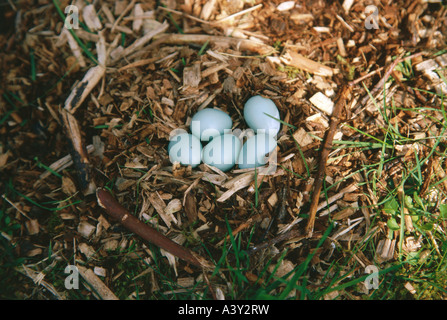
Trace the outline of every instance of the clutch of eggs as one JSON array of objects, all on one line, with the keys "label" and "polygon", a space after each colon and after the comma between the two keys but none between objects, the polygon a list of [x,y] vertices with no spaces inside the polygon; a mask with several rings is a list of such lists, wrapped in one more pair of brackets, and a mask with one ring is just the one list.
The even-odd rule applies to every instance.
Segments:
[{"label": "clutch of eggs", "polygon": [[[258,95],[248,99],[244,106],[244,117],[248,126],[254,131],[255,135],[251,137],[243,144],[239,137],[233,135],[231,130],[233,123],[231,117],[226,113],[220,110],[210,108],[206,108],[196,113],[191,120],[191,134],[182,133],[172,136],[168,147],[168,151],[171,162],[178,162],[183,165],[190,165],[195,168],[202,161],[225,172],[231,169],[237,164],[242,169],[263,166],[266,162],[266,154],[271,153],[276,146],[276,136],[280,128],[280,116],[279,111],[273,101]],[[208,143],[202,149],[202,142]]]}]

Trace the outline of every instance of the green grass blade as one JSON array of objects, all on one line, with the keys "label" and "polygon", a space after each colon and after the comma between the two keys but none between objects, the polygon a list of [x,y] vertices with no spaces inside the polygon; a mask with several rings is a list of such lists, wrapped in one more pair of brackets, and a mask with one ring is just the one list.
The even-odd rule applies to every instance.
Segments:
[{"label": "green grass blade", "polygon": [[31,74],[31,78],[33,82],[36,81],[36,67],[35,60],[34,49],[31,48],[30,51],[30,58]]},{"label": "green grass blade", "polygon": [[198,53],[198,56],[204,55],[203,54],[209,43],[209,40],[207,40],[202,46]]}]

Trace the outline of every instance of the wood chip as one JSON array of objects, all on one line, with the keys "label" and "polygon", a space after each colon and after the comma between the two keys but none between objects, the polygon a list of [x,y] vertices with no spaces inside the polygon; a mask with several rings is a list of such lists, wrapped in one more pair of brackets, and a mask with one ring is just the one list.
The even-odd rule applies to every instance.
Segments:
[{"label": "wood chip", "polygon": [[309,100],[314,106],[328,115],[331,115],[334,107],[334,102],[329,98],[321,92],[318,92],[312,96]]},{"label": "wood chip", "polygon": [[148,199],[155,209],[167,226],[169,228],[171,227],[171,223],[173,223],[177,224],[177,220],[173,215],[172,213],[166,211],[166,205],[165,203],[160,196],[160,194],[156,191],[148,193],[147,197]]},{"label": "wood chip", "polygon": [[94,6],[95,5],[91,4],[86,6],[82,9],[83,18],[85,23],[90,30],[95,31],[102,29],[102,25],[100,20],[99,19]]},{"label": "wood chip", "polygon": [[207,69],[202,72],[201,77],[204,78],[216,73],[221,70],[226,68],[229,65],[226,63],[222,63],[215,66],[211,67]]},{"label": "wood chip", "polygon": [[170,215],[181,210],[183,208],[181,200],[177,199],[172,199],[168,204],[165,209],[165,213],[169,215]]},{"label": "wood chip", "polygon": [[192,277],[188,277],[186,278],[178,278],[177,280],[177,284],[181,287],[185,288],[189,288],[193,286],[195,283],[195,279]]},{"label": "wood chip", "polygon": [[26,220],[25,224],[28,231],[29,235],[35,235],[39,233],[39,224],[37,219],[31,219],[27,221]]},{"label": "wood chip", "polygon": [[96,228],[96,227],[92,225],[85,221],[81,221],[78,226],[77,230],[83,237],[88,239],[89,238],[92,236]]},{"label": "wood chip", "polygon": [[317,113],[313,115],[306,118],[306,121],[310,122],[314,122],[320,124],[325,128],[327,128],[329,125],[328,121],[320,114],[322,113]]},{"label": "wood chip", "polygon": [[278,201],[278,197],[275,191],[268,199],[268,203],[273,207],[275,206]]},{"label": "wood chip", "polygon": [[89,259],[93,258],[96,254],[95,250],[90,246],[86,243],[82,242],[83,243],[79,243],[78,248],[81,253],[84,254],[87,259]]},{"label": "wood chip", "polygon": [[322,64],[314,61],[303,56],[302,55],[290,50],[288,50],[284,55],[280,57],[281,61],[286,64],[303,70],[313,74],[328,77],[332,77],[334,73],[333,69]]},{"label": "wood chip", "polygon": [[304,147],[312,143],[313,141],[313,140],[309,134],[307,133],[305,129],[301,128],[300,128],[293,133],[293,137],[297,142],[300,146],[300,147]]},{"label": "wood chip", "polygon": [[95,266],[93,270],[94,274],[95,274],[99,276],[105,277],[107,272],[107,270],[106,269],[101,267]]},{"label": "wood chip", "polygon": [[201,81],[202,77],[200,69],[200,63],[196,63],[189,67],[185,67],[183,71],[183,85],[184,87],[188,87],[197,88],[199,85]]},{"label": "wood chip", "polygon": [[354,0],[344,0],[342,6],[346,14],[348,14],[354,2]]},{"label": "wood chip", "polygon": [[417,292],[411,283],[407,282],[406,282],[404,286],[411,294],[416,294]]},{"label": "wood chip", "polygon": [[197,35],[195,34],[164,34],[160,39],[163,43],[170,44],[188,44],[195,43],[199,45],[203,45],[207,42],[214,45],[215,44],[225,45],[231,46],[237,50],[244,51],[249,51],[257,53],[261,55],[267,55],[271,54],[275,52],[274,48],[268,45],[255,41],[248,39],[241,39],[223,36],[202,35],[202,34]]},{"label": "wood chip", "polygon": [[343,197],[345,193],[350,193],[355,191],[356,189],[357,191],[358,185],[356,184],[352,184],[346,187],[341,190],[336,194],[330,197],[326,200],[326,199],[319,204],[317,208],[317,212],[318,211],[324,208]]},{"label": "wood chip", "polygon": [[8,159],[11,154],[12,153],[8,150],[6,153],[0,154],[0,169],[6,165]]},{"label": "wood chip", "polygon": [[394,251],[396,240],[394,239],[392,240],[388,238],[385,240],[380,240],[377,247],[376,254],[376,259],[380,262],[385,262],[390,260],[393,259],[394,255]]},{"label": "wood chip", "polygon": [[189,222],[191,223],[197,220],[198,213],[197,208],[197,200],[193,192],[190,192],[186,194],[184,208]]},{"label": "wood chip", "polygon": [[221,195],[217,200],[219,202],[223,202],[227,200],[232,195],[239,190],[244,189],[242,188],[248,187],[253,180],[254,178],[254,171],[250,172],[248,172],[240,175],[226,182],[223,186],[224,187],[228,189],[228,190]]},{"label": "wood chip", "polygon": [[117,62],[120,59],[140,49],[147,43],[155,36],[166,31],[169,26],[169,25],[165,20],[159,27],[144,35],[143,37],[139,38],[129,46],[125,48],[118,54],[114,57],[113,62]]},{"label": "wood chip", "polygon": [[[423,72],[426,77],[431,81],[436,89],[437,93],[440,94],[447,95],[447,83],[445,83],[445,79],[447,76],[447,72],[445,71],[447,64],[447,53],[437,57],[433,59],[426,60],[416,65],[416,70]],[[439,76],[438,72],[442,74],[444,78],[444,80]]]},{"label": "wood chip", "polygon": [[141,28],[143,25],[143,20],[141,17],[143,16],[144,12],[142,5],[139,3],[138,3],[134,6],[132,14],[135,18],[132,23],[132,27],[133,31],[138,32]]},{"label": "wood chip", "polygon": [[294,8],[295,6],[295,1],[287,1],[280,3],[276,8],[277,10],[281,12],[284,11],[288,11]]},{"label": "wood chip", "polygon": [[66,38],[68,41],[69,46],[72,51],[74,56],[76,57],[78,62],[81,67],[85,67],[86,63],[84,57],[82,53],[82,49],[80,47],[77,42],[67,28],[63,28],[61,34],[61,36]]},{"label": "wood chip", "polygon": [[339,52],[342,57],[346,57],[347,55],[346,49],[343,41],[343,37],[342,39],[341,37],[337,39],[337,45]]},{"label": "wood chip", "polygon": [[119,300],[117,297],[104,283],[92,270],[80,265],[75,266],[78,268],[80,274],[84,279],[95,291],[100,297],[101,299],[106,300]]},{"label": "wood chip", "polygon": [[51,284],[44,280],[45,275],[41,272],[38,272],[30,268],[23,264],[22,265],[22,266],[16,269],[18,271],[33,280],[33,282],[37,284],[42,286],[52,294],[59,300],[65,300],[65,295],[58,292],[55,287]]},{"label": "wood chip", "polygon": [[113,23],[115,22],[115,20],[114,16],[110,10],[107,4],[103,3],[101,6],[101,9],[102,11],[105,15],[108,20],[108,22]]},{"label": "wood chip", "polygon": [[314,19],[314,17],[312,14],[308,13],[297,13],[295,12],[290,15],[290,19],[294,21],[295,23],[300,24],[308,23]]},{"label": "wood chip", "polygon": [[75,194],[77,190],[75,184],[71,178],[66,176],[63,176],[62,179],[62,190],[65,194],[70,195],[70,196]]},{"label": "wood chip", "polygon": [[[67,155],[48,166],[50,167],[49,168],[56,172],[60,172],[65,169],[73,165],[73,163],[71,155]],[[51,173],[50,171],[44,171],[39,177],[39,179],[44,179],[52,174]],[[86,148],[88,153],[92,153],[94,150],[94,146],[89,144]]]},{"label": "wood chip", "polygon": [[202,10],[200,16],[203,20],[209,20],[209,19],[215,8],[217,0],[211,0],[209,1],[205,1],[207,2],[203,5]]}]

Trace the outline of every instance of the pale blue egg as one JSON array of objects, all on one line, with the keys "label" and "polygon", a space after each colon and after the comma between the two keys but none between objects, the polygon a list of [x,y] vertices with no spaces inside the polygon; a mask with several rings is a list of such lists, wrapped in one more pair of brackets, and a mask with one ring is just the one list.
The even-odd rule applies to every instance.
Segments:
[{"label": "pale blue egg", "polygon": [[277,142],[274,136],[262,133],[253,136],[246,141],[243,146],[239,154],[238,161],[238,165],[240,169],[254,168],[265,165],[267,161],[266,155],[274,150],[277,145]]},{"label": "pale blue egg", "polygon": [[[279,132],[280,126],[280,122],[275,119],[280,119],[279,111],[274,102],[270,99],[258,95],[254,96],[247,100],[244,107],[244,117],[247,125],[257,133],[266,133],[275,136]],[[262,132],[258,132],[258,130],[266,130]]]},{"label": "pale blue egg", "polygon": [[212,141],[207,144],[203,149],[202,154],[202,161],[207,164],[215,167],[219,169],[224,172],[229,170],[234,167],[239,155],[241,148],[242,144],[238,137],[232,134],[225,134],[220,136],[214,137]]},{"label": "pale blue egg", "polygon": [[209,141],[213,137],[218,136],[224,134],[226,130],[231,130],[232,126],[232,120],[230,116],[226,113],[220,110],[210,108],[206,108],[197,112],[192,118],[190,127],[191,129],[191,133],[202,141]]},{"label": "pale blue egg", "polygon": [[170,141],[168,145],[168,150],[169,158],[172,163],[178,162],[182,165],[186,166],[190,165],[194,168],[201,163],[201,157],[202,147],[201,143],[198,138],[190,134],[186,133],[180,133],[170,138]]}]

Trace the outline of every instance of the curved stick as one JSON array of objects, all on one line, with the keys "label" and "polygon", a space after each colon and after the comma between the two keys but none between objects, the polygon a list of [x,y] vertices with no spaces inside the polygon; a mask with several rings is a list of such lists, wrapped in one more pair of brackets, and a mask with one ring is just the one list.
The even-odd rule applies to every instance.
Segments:
[{"label": "curved stick", "polygon": [[121,223],[125,228],[157,246],[186,261],[196,266],[203,268],[211,268],[212,266],[207,260],[199,256],[182,246],[176,243],[145,223],[138,219],[120,204],[117,201],[110,193],[100,188],[98,188],[96,193],[99,206],[105,209],[108,215]]}]

